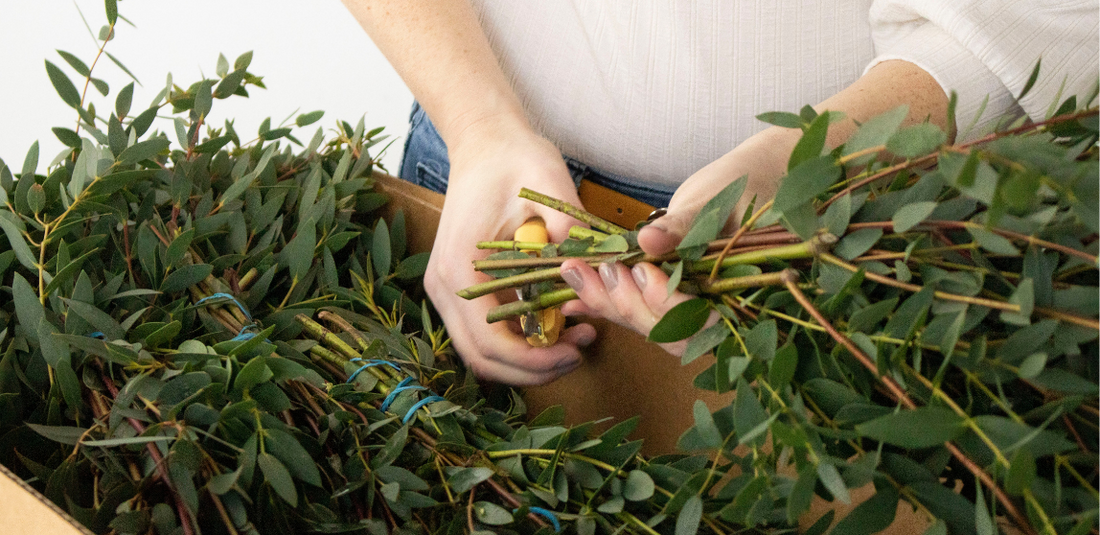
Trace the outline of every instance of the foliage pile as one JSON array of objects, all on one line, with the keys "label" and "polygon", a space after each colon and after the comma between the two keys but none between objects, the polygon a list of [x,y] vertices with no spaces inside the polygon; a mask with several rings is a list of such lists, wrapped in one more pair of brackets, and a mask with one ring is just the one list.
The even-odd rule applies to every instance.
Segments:
[{"label": "foliage pile", "polygon": [[[834,533],[871,533],[892,523],[899,499],[935,521],[930,533],[994,533],[999,518],[1029,533],[1095,532],[1098,510],[1098,310],[1097,243],[1098,219],[1097,110],[1094,95],[1081,105],[1071,96],[1038,125],[1019,120],[977,140],[953,145],[934,124],[900,127],[907,110],[900,108],[865,122],[846,144],[829,151],[824,142],[835,113],[766,113],[760,120],[804,131],[776,197],[746,214],[735,236],[716,239],[745,186],[741,178],[705,205],[676,254],[651,258],[637,249],[636,234],[530,190],[520,196],[573,214],[592,228],[577,228],[560,244],[485,242],[480,247],[503,249],[475,266],[498,278],[459,292],[466,298],[529,284],[541,288],[539,299],[506,304],[489,312],[491,322],[576,299],[576,293],[562,284],[559,265],[566,257],[584,257],[590,264],[656,262],[671,276],[669,287],[699,296],[672,308],[649,335],[655,343],[688,339],[684,364],[706,355],[715,362],[694,380],[697,388],[736,393],[733,402],[714,413],[697,401],[694,425],[679,440],[684,452],[715,452],[714,469],[737,476],[725,481],[702,469],[680,484],[694,493],[679,514],[726,520],[750,526],[792,523],[816,495],[848,502],[849,490],[873,482],[876,493],[840,522]],[[721,321],[705,326],[715,311]]]},{"label": "foliage pile", "polygon": [[[166,87],[145,111],[131,116],[133,84],[118,91],[105,119],[96,110],[87,88],[110,91],[75,54],[60,54],[84,81],[82,93],[62,69],[47,61],[46,71],[62,99],[80,115],[75,129],[53,130],[68,148],[40,176],[35,144],[17,177],[0,161],[0,290],[11,296],[0,300],[0,460],[96,533],[521,532],[731,533],[747,527],[785,527],[806,509],[813,494],[845,501],[850,489],[873,481],[878,492],[836,528],[837,533],[867,533],[888,523],[899,499],[940,520],[933,531],[992,533],[1003,517],[1030,532],[1089,531],[1097,518],[1097,114],[1069,100],[1042,125],[1014,125],[976,143],[946,146],[943,133],[927,125],[898,129],[903,110],[867,122],[846,146],[823,152],[828,114],[767,114],[765,120],[805,130],[782,190],[731,239],[715,239],[741,187],[737,182],[706,207],[677,256],[650,260],[636,252],[631,232],[597,223],[534,260],[511,250],[479,266],[503,277],[468,294],[539,283],[544,306],[570,296],[552,287],[558,276],[530,264],[576,254],[606,260],[667,262],[675,283],[703,296],[671,311],[651,336],[658,342],[692,337],[685,359],[714,358],[696,386],[737,393],[733,404],[716,412],[697,404],[694,425],[681,439],[685,454],[646,459],[627,437],[637,421],[624,421],[597,435],[592,424],[566,428],[557,409],[528,420],[515,394],[489,397],[458,364],[417,287],[427,256],[406,256],[403,217],[377,218],[386,197],[373,190],[371,149],[385,136],[341,121],[327,141],[322,130],[302,144],[294,130],[321,119],[320,112],[298,115],[294,126],[263,124],[253,141],[242,142],[230,121],[219,129],[206,124],[213,103],[263,85],[249,70],[250,54],[217,63],[215,78]],[[101,45],[113,36],[118,15],[110,0]],[[176,145],[152,124],[168,114]],[[695,334],[713,309],[723,320]]]}]

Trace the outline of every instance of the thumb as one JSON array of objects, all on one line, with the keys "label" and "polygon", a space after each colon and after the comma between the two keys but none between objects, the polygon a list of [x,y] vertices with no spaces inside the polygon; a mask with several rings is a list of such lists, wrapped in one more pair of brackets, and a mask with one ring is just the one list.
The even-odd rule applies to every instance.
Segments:
[{"label": "thumb", "polygon": [[671,207],[668,212],[663,216],[655,220],[641,229],[638,236],[638,243],[644,252],[651,255],[662,255],[673,251],[679,244],[689,229],[695,215],[695,210],[677,210]]}]

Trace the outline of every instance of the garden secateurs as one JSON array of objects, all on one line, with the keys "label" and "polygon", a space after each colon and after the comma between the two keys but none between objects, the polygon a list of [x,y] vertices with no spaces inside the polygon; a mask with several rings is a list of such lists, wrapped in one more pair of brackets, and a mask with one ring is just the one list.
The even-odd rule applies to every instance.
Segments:
[{"label": "garden secateurs", "polygon": [[[558,306],[547,309],[527,312],[520,317],[520,323],[525,337],[529,344],[536,347],[547,347],[553,345],[557,341],[566,319]],[[540,217],[531,217],[514,232],[514,241],[519,242],[549,243],[549,239],[544,220]],[[537,298],[538,290],[534,284],[529,284],[517,289],[518,298],[523,301],[530,301]]]}]

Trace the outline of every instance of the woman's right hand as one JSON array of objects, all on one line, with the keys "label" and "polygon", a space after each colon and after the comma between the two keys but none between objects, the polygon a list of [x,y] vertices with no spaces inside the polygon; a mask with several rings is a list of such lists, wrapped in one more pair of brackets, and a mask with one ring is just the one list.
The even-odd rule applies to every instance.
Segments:
[{"label": "woman's right hand", "polygon": [[551,143],[531,130],[524,121],[487,119],[468,126],[448,145],[451,164],[448,190],[438,230],[425,277],[426,290],[447,326],[454,347],[469,368],[480,378],[513,385],[530,385],[547,383],[575,369],[580,363],[580,347],[594,341],[595,331],[591,325],[581,324],[567,329],[555,345],[544,348],[531,347],[515,325],[504,322],[488,324],[485,316],[491,308],[505,302],[499,295],[489,295],[467,301],[455,295],[458,290],[488,280],[488,276],[474,272],[471,261],[486,257],[489,252],[476,249],[476,242],[490,240],[510,240],[516,228],[533,216],[540,216],[545,220],[551,241],[563,241],[575,220],[556,211],[518,197],[521,188],[525,187],[580,206],[577,193],[560,153]]}]

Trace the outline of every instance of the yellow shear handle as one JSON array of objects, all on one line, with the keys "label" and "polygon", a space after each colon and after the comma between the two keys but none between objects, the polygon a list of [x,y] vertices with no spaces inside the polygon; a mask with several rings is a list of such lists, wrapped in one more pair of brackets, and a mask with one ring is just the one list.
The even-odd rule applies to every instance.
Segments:
[{"label": "yellow shear handle", "polygon": [[[526,338],[529,344],[535,347],[547,347],[553,345],[558,339],[566,319],[558,307],[551,308],[520,316],[521,326],[524,332],[529,334]],[[533,217],[520,226],[514,233],[514,241],[521,242],[548,243],[549,239],[544,220],[540,217]],[[532,321],[537,322],[536,326],[527,325]]]}]

